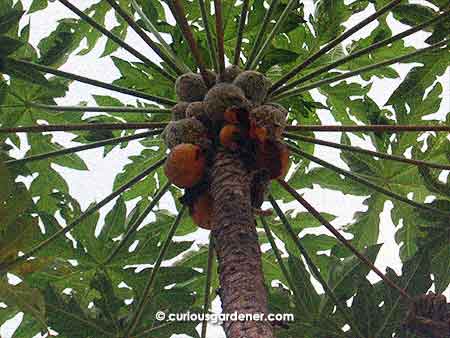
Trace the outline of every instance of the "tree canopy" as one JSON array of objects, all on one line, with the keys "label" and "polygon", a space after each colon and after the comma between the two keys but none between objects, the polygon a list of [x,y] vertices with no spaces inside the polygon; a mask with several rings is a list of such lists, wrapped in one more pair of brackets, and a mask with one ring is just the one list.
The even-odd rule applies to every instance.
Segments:
[{"label": "tree canopy", "polygon": [[[193,50],[181,18],[172,19],[179,1],[101,0],[79,10],[75,1],[59,0],[54,3],[43,0],[23,1],[1,0],[0,11],[0,325],[22,312],[23,319],[12,337],[27,338],[53,330],[66,338],[111,337],[168,337],[178,333],[200,338],[196,328],[199,322],[158,322],[155,317],[157,310],[168,313],[203,312],[219,288],[216,265],[208,245],[197,245],[193,239],[173,240],[174,236],[192,235],[198,229],[179,200],[184,192],[168,182],[161,166],[168,151],[159,134],[170,119],[170,109],[177,101],[173,80],[189,70],[202,72],[200,58],[207,69],[221,70],[220,45],[227,64],[235,62],[246,69],[256,69],[272,80],[271,97],[289,111],[285,139],[291,150],[291,171],[283,182],[272,182],[267,202],[274,213],[258,218],[259,240],[264,249],[262,262],[268,290],[270,312],[295,314],[295,321],[276,329],[276,337],[411,337],[404,328],[410,298],[425,294],[431,289],[441,295],[450,285],[450,179],[449,108],[439,117],[444,95],[442,81],[449,81],[450,54],[447,40],[450,34],[449,4],[447,0],[412,1],[358,0],[314,0],[313,14],[306,15],[303,1],[222,0],[223,35],[219,35],[211,1],[184,0],[185,19],[197,48]],[[84,209],[72,195],[60,167],[83,171],[90,170],[77,152],[103,146],[105,158],[115,149],[125,149],[130,142],[139,142],[141,149],[115,178],[112,194]],[[316,186],[363,198],[368,210],[355,213],[352,222],[341,229],[352,239],[344,243],[331,233],[305,234],[305,230],[331,225],[336,216],[299,209],[294,191],[305,191]],[[400,247],[401,275],[388,267],[383,280],[371,283],[366,279],[379,253],[380,215],[387,201],[392,203],[391,219],[395,227],[395,240]],[[59,69],[74,55],[89,56],[105,35],[107,39],[102,57],[110,57],[121,76],[110,84]],[[322,110],[330,112],[340,133],[340,144],[321,144],[338,148],[347,170],[313,156],[316,148],[321,143]],[[35,45],[30,44],[34,14],[44,10],[50,17],[54,7],[64,5],[77,15],[59,20],[57,28]],[[75,81],[111,90],[111,95],[94,95],[95,108],[80,102],[78,106],[57,105]],[[412,66],[393,93],[387,91],[384,105],[377,104],[370,94],[373,79],[400,79],[394,65],[400,63]],[[346,26],[350,19],[355,23],[370,19],[377,24],[366,36],[344,44],[345,36],[356,26]],[[417,49],[403,39],[417,31],[429,32],[424,49]],[[125,42],[133,30],[149,44],[149,51],[135,49]],[[78,145],[74,150],[58,143],[50,132],[66,131]],[[175,210],[160,209],[160,201],[167,193],[173,198]],[[391,18],[407,26],[405,34],[395,34],[389,22]],[[133,104],[121,102],[114,92],[135,97]],[[356,147],[358,138],[370,145],[371,152]],[[113,206],[103,219],[99,209],[110,202]],[[363,254],[370,264],[359,261],[352,248]],[[114,12],[114,28],[108,29],[108,16]],[[23,159],[12,157],[18,148],[26,153]],[[325,104],[317,101],[311,90],[324,96]],[[130,60],[116,55],[122,50],[130,52]],[[22,281],[14,285],[8,282],[12,274]],[[248,21],[242,19],[248,5]],[[410,126],[412,130],[399,130],[399,126]],[[174,264],[163,263],[177,257]],[[152,49],[158,56],[148,56]],[[368,10],[362,19],[358,14]]]}]

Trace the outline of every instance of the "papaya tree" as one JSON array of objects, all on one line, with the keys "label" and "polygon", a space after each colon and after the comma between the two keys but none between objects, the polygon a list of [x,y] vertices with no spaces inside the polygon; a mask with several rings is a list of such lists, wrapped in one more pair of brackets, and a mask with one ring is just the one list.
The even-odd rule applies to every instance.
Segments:
[{"label": "papaya tree", "polygon": [[[449,67],[450,3],[446,0],[357,0],[268,0],[175,0],[25,1],[2,0],[0,7],[0,325],[13,321],[17,324],[11,337],[57,336],[71,338],[171,337],[180,334],[196,337],[216,337],[219,333],[207,325],[214,299],[221,300],[223,334],[229,338],[303,337],[307,338],[450,337],[450,307],[444,294],[450,283],[450,160]],[[83,152],[102,148],[104,158],[125,154],[128,162],[116,173],[111,193],[86,207],[73,195],[73,185],[94,190],[99,182],[75,181],[66,173],[89,171]],[[350,217],[350,224],[337,228],[334,215],[322,211],[308,196],[340,192],[339,200],[358,196],[365,208]],[[376,261],[382,247],[380,231],[387,226],[382,220],[388,204],[392,223],[390,231],[399,247],[401,267],[380,269]],[[119,72],[121,76],[112,82],[79,74],[69,61],[76,57],[89,64],[100,47],[101,58],[110,60],[111,69],[101,69],[101,73]],[[64,8],[66,15],[35,44],[33,17],[50,18]],[[63,105],[77,84],[106,90],[108,95],[88,94],[76,105]],[[420,47],[406,41],[417,34],[427,35]],[[322,156],[324,148],[338,153],[338,162]],[[198,314],[174,320],[168,314]],[[279,318],[271,314],[292,314],[292,319]],[[138,48],[136,38],[146,47]]]}]

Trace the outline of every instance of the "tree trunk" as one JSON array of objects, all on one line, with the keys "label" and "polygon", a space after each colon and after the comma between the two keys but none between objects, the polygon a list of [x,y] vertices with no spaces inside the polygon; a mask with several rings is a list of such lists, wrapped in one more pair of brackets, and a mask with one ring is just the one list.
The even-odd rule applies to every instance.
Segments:
[{"label": "tree trunk", "polygon": [[[267,315],[267,292],[265,287],[261,261],[261,254],[251,202],[251,176],[237,156],[231,153],[218,151],[211,173],[211,194],[214,201],[213,223],[214,227],[213,234],[215,241],[218,264],[218,269],[221,288],[220,295],[222,303],[223,313],[254,314],[262,314]],[[267,321],[225,321],[224,326],[227,338],[274,338],[271,324]]]}]

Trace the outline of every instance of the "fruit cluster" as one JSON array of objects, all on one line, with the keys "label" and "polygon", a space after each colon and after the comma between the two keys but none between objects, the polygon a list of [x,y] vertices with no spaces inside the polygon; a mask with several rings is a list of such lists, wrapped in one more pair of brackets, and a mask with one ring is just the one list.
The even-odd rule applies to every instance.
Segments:
[{"label": "fruit cluster", "polygon": [[219,79],[213,72],[209,72],[208,83],[215,83],[209,89],[199,74],[192,73],[184,74],[178,78],[175,85],[179,103],[172,108],[172,120],[163,132],[163,137],[166,145],[170,150],[164,169],[169,181],[179,187],[186,189],[182,202],[188,205],[194,222],[202,228],[211,229],[213,204],[208,189],[208,173],[216,152],[221,149],[235,153],[240,157],[252,175],[252,205],[258,209],[262,203],[265,190],[270,180],[283,177],[289,168],[289,153],[286,146],[280,141],[286,122],[288,111],[278,104],[265,102],[271,83],[264,75],[255,71],[242,71],[238,66],[229,66]]}]

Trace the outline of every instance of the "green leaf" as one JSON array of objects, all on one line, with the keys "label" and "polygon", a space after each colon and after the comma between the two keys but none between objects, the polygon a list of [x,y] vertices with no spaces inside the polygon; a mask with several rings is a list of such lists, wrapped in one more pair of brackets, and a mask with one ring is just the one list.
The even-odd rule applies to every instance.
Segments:
[{"label": "green leaf", "polygon": [[105,337],[111,337],[115,331],[114,328],[103,322],[88,315],[81,307],[74,296],[64,296],[50,286],[46,289],[44,294],[50,326],[59,333],[68,337],[79,338],[85,338],[91,336],[104,338]]},{"label": "green leaf", "polygon": [[0,36],[0,56],[3,57],[13,53],[23,45],[23,42],[19,40],[14,39],[4,36]]},{"label": "green leaf", "polygon": [[37,222],[37,218],[31,215],[31,211],[34,204],[28,191],[23,183],[15,183],[10,173],[2,161],[0,163],[0,181],[2,188],[0,195],[0,262],[6,262],[17,257],[18,252],[32,240],[38,231]]},{"label": "green leaf", "polygon": [[48,4],[48,0],[33,0],[33,2],[32,2],[28,13],[30,14],[44,9],[47,8]]},{"label": "green leaf", "polygon": [[46,324],[45,303],[42,294],[38,290],[29,288],[22,283],[14,286],[0,279],[0,299],[5,302],[8,306],[16,308],[30,315],[34,318],[39,321],[41,329],[46,330],[47,326]]},{"label": "green leaf", "polygon": [[[127,33],[127,29],[128,27],[124,21],[120,25],[116,26],[111,29],[111,32],[123,40],[125,40]],[[112,40],[108,39],[107,43],[101,57],[104,57],[109,55],[113,53],[119,49],[119,45],[118,45],[114,42]]]},{"label": "green leaf", "polygon": [[[130,156],[131,163],[125,166],[123,171],[117,175],[114,184],[115,189],[123,184],[162,158],[164,154],[163,149],[162,147],[157,150],[146,149],[138,156]],[[156,181],[154,177],[149,176],[136,185],[124,194],[125,201],[136,197],[144,197],[152,195],[157,188]]]},{"label": "green leaf", "polygon": [[[448,244],[448,239],[450,235],[450,229],[447,217],[429,212],[420,212],[419,215],[420,222],[423,226],[421,228],[421,237],[418,243],[419,248],[430,255],[431,259],[431,272],[433,273],[436,292],[441,293],[445,291],[450,284],[450,269],[449,262],[450,252]],[[442,210],[449,210],[450,206],[450,202],[447,200],[436,200],[432,202],[432,207]]]},{"label": "green leaf", "polygon": [[[23,338],[45,335],[48,326],[64,338],[122,337],[141,297],[164,238],[176,215],[164,209],[173,204],[180,210],[181,189],[173,187],[107,267],[101,264],[167,180],[162,167],[117,198],[109,212],[92,214],[67,235],[58,237],[26,261],[7,270],[23,281],[15,287],[6,283],[5,274],[1,273],[0,298],[4,301],[4,292],[24,290],[14,305],[13,296],[0,307],[0,326],[23,310],[23,321],[13,336]],[[16,62],[13,58],[64,68],[71,57],[89,62],[96,58],[113,55],[113,64],[103,72],[120,73],[114,84],[172,99],[176,97],[173,84],[141,62],[128,61],[122,58],[123,50],[86,22],[64,12],[55,26],[43,35],[36,32],[35,18],[54,18],[54,8],[45,0],[27,1],[28,15],[22,22],[23,1],[2,0],[0,4],[0,70],[0,124],[2,128],[39,124],[111,123],[167,121],[163,114],[94,114],[49,111],[28,106],[26,101],[54,105],[68,102],[70,81],[35,71]],[[258,236],[263,250],[262,264],[268,286],[269,312],[295,313],[295,320],[286,328],[274,328],[278,338],[404,337],[401,327],[408,305],[397,292],[381,282],[369,283],[366,278],[369,270],[333,237],[321,233],[320,221],[288,204],[286,213],[295,233],[342,304],[346,304],[359,330],[343,330],[347,322],[324,293],[318,294],[310,272],[298,254],[296,246],[278,217],[268,217],[268,222],[287,258],[283,257],[301,296],[300,304],[284,286],[273,287],[275,281],[288,285],[272,251],[267,249],[267,236]],[[357,78],[319,88],[320,99],[313,91],[280,101],[289,110],[288,123],[298,125],[339,124],[345,125],[410,124],[433,125],[450,123],[448,111],[442,110],[445,94],[442,83],[449,66],[448,47],[406,61],[410,70],[402,81],[396,67],[383,67],[361,75],[364,85]],[[380,215],[388,199],[392,204],[391,216],[403,264],[401,276],[388,268],[386,276],[413,296],[426,293],[433,283],[436,292],[444,292],[450,283],[449,218],[435,213],[412,208],[296,156],[290,156],[293,168],[288,182],[296,189],[310,189],[314,193],[328,194],[330,189],[343,195],[363,196],[366,211],[355,213],[353,222],[342,229],[353,238],[351,242],[373,262],[378,254]],[[55,165],[78,170],[87,170],[85,163],[76,154],[11,166],[0,165],[0,263],[9,262],[53,235],[80,215],[84,209],[70,194],[73,180],[66,181],[66,170],[60,171]],[[198,337],[197,322],[160,323],[155,320],[155,312],[202,312],[208,248],[193,241],[201,234],[189,215],[185,215],[166,255],[174,264],[162,264],[141,321],[132,336],[161,337],[183,334]],[[258,69],[275,82],[355,23],[367,17],[368,10],[384,7],[390,0],[374,1],[315,0],[308,7],[297,1],[267,50]],[[352,172],[396,193],[421,203],[435,197],[429,205],[444,211],[450,210],[449,179],[439,170],[424,168],[342,151],[339,157]],[[311,64],[299,76],[307,74],[346,55],[393,36],[396,32],[388,16],[409,26],[420,24],[448,8],[448,0],[430,0],[429,4],[403,2],[372,23],[364,34],[354,34],[350,43],[340,44]],[[450,163],[450,144],[446,133],[361,133],[342,133],[341,143],[367,146],[378,151],[441,163]],[[135,0],[180,60],[196,71],[197,64],[180,30],[167,10],[166,1]],[[62,149],[57,134],[35,134],[21,135],[4,133],[0,138],[0,158],[4,160]],[[159,137],[149,137],[130,150],[134,152],[114,179],[115,189],[167,154],[167,149]],[[312,80],[316,81],[414,51],[414,47],[400,40],[355,59]],[[130,27],[111,7],[107,1],[96,1],[86,8],[74,1],[90,17],[124,40]],[[242,2],[223,1],[224,40],[226,60],[233,59]],[[242,46],[242,62],[247,59],[267,9],[267,0],[252,0]],[[186,14],[201,55],[210,69],[210,57],[198,0],[186,2]],[[132,131],[76,131],[74,142],[86,143],[132,133]],[[127,101],[114,94],[93,95],[96,105],[154,107],[158,105]],[[427,44],[442,41],[450,34],[448,19],[425,28]],[[295,200],[274,181],[270,191],[276,199],[288,203]],[[267,31],[274,27],[288,1],[281,0],[276,7]],[[211,299],[215,299],[219,283],[217,262],[213,263]],[[207,16],[216,41],[214,10],[208,0]],[[104,147],[104,155],[124,150],[127,144]],[[115,0],[137,20],[129,0]],[[294,142],[311,155],[318,149],[314,145]],[[386,102],[373,99],[380,87]],[[393,92],[388,90],[396,81],[401,82]],[[136,23],[146,31],[146,25],[139,19]],[[91,91],[79,105],[86,105]],[[335,216],[322,213],[331,222]],[[166,63],[160,65],[172,73]]]},{"label": "green leaf", "polygon": [[393,12],[394,18],[407,25],[412,26],[418,25],[434,17],[437,13],[429,7],[418,4],[400,4],[394,8],[392,12]]},{"label": "green leaf", "polygon": [[42,329],[38,321],[37,321],[32,317],[26,314],[23,317],[19,327],[14,332],[14,338],[31,337],[33,337],[37,335],[42,335],[42,334],[47,332],[46,330],[42,330]]},{"label": "green leaf", "polygon": [[[421,254],[413,257],[403,264],[401,277],[397,275],[394,270],[387,268],[386,276],[406,291],[411,296],[415,296],[426,293],[432,283],[429,274],[429,259],[426,254]],[[397,291],[392,289],[386,285],[380,285],[382,298],[384,304],[380,310],[382,321],[380,322],[376,332],[375,337],[387,337],[400,330],[409,306],[408,301],[403,298]]]},{"label": "green leaf", "polygon": [[[284,213],[294,232],[298,234],[304,229],[318,227],[323,225],[314,217],[309,213],[305,212],[297,213],[294,217],[292,214],[292,210],[289,210]],[[289,252],[296,252],[297,248],[295,244],[286,230],[282,222],[275,215],[270,217],[266,217],[266,220],[272,230],[276,235],[279,238],[284,242]],[[312,248],[320,246],[319,240],[323,238],[318,237],[313,239],[307,235],[306,239],[306,243]],[[329,221],[333,221],[335,217],[333,215],[326,213],[321,213],[323,217]],[[323,247],[317,250],[328,250]]]},{"label": "green leaf", "polygon": [[[356,256],[352,255],[341,260],[333,259],[328,278],[328,284],[338,299],[348,299],[352,296],[358,285],[358,280],[365,277],[370,272],[370,268],[359,260]],[[362,252],[373,264],[382,245],[373,245]],[[322,302],[322,308],[330,301],[327,296]],[[358,276],[358,278],[354,277]]]},{"label": "green leaf", "polygon": [[66,62],[69,56],[75,49],[78,45],[81,39],[79,34],[76,29],[79,25],[77,21],[72,19],[61,20],[55,31],[53,31],[50,35],[39,42],[38,46],[40,53],[39,63],[47,66],[58,67]]},{"label": "green leaf", "polygon": [[[34,136],[31,141],[33,146],[27,154],[27,156],[39,155],[44,153],[56,151],[64,149],[64,147],[55,142],[52,142],[52,138],[49,134],[44,136]],[[66,167],[77,170],[88,170],[88,168],[82,159],[75,153],[71,153],[66,155],[53,157],[48,159],[48,163],[54,163]]]},{"label": "green leaf", "polygon": [[[87,46],[78,53],[78,55],[85,55],[92,51],[103,34],[91,26],[86,22],[79,20],[79,30],[83,38],[86,38]],[[106,1],[101,1],[94,4],[85,10],[83,11],[89,16],[103,26],[105,23],[105,19],[107,12],[112,9]]]},{"label": "green leaf", "polygon": [[318,312],[319,298],[312,284],[310,279],[310,275],[303,264],[302,260],[291,254],[289,254],[289,261],[288,259],[289,270],[293,280],[295,281],[295,285],[298,293],[298,297],[302,302],[298,307],[297,312],[302,313],[306,317],[312,318]]},{"label": "green leaf", "polygon": [[352,307],[353,317],[360,332],[366,337],[377,337],[375,334],[379,324],[383,320],[379,310],[380,298],[375,289],[366,279],[362,279],[352,302]]},{"label": "green leaf", "polygon": [[4,63],[0,69],[4,72],[8,74],[13,77],[16,77],[24,81],[28,82],[32,84],[40,85],[46,87],[52,87],[50,82],[38,71],[18,63],[11,59],[4,59]]},{"label": "green leaf", "polygon": [[297,59],[299,55],[293,51],[275,48],[269,48],[264,55],[259,69],[261,72],[265,72],[273,66],[276,65],[281,65],[289,63]]},{"label": "green leaf", "polygon": [[408,74],[405,79],[400,85],[392,94],[387,103],[387,105],[391,105],[395,108],[397,119],[399,124],[406,124],[410,122],[408,118],[408,111],[412,111],[414,113],[421,103],[425,94],[425,92],[435,81],[437,77],[443,75],[450,62],[448,58],[448,50],[445,49],[432,52],[421,57],[420,59],[416,60],[423,64],[423,66],[413,68]]},{"label": "green leaf", "polygon": [[343,1],[319,0],[315,8],[315,27],[318,37],[316,44],[318,46],[335,38],[344,30],[343,24],[350,16],[352,14],[348,5],[345,5]]},{"label": "green leaf", "polygon": [[11,9],[6,13],[0,12],[0,34],[6,33],[7,32],[16,25],[18,24],[24,12],[20,10],[16,9]]},{"label": "green leaf", "polygon": [[122,300],[115,295],[114,289],[111,281],[106,274],[102,272],[98,272],[91,281],[91,287],[99,292],[100,296],[94,300],[94,305],[98,311],[101,311],[103,316],[114,323],[118,321],[121,308],[125,306]]},{"label": "green leaf", "polygon": [[104,241],[109,241],[121,234],[125,230],[126,220],[126,213],[127,209],[124,201],[122,197],[119,197],[117,200],[115,205],[110,212],[106,215],[105,219],[105,223],[101,230],[100,235],[99,233],[98,239]]},{"label": "green leaf", "polygon": [[419,172],[423,179],[425,185],[431,193],[432,192],[448,196],[450,199],[450,182],[446,183],[441,182],[439,179],[439,174],[437,173],[433,173],[431,169],[426,167],[420,167]]},{"label": "green leaf", "polygon": [[385,199],[378,194],[373,194],[370,198],[364,201],[364,205],[367,205],[367,211],[363,212],[356,212],[354,223],[347,227],[349,231],[354,234],[354,237],[352,243],[359,249],[376,244],[378,242],[380,221],[380,213],[384,210]]}]

